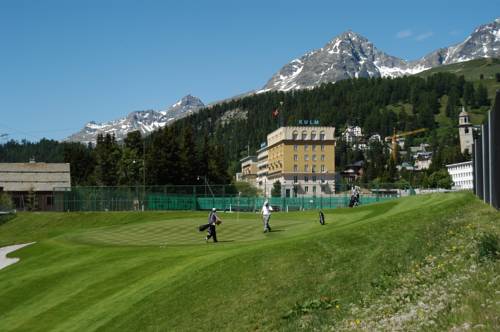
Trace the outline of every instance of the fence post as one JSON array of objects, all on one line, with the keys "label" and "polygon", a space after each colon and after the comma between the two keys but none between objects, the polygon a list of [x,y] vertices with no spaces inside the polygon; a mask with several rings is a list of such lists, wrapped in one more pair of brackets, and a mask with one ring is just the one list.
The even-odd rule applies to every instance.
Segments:
[{"label": "fence post", "polygon": [[492,148],[490,153],[491,167],[491,171],[492,171],[490,180],[492,185],[491,196],[491,204],[495,209],[500,209],[500,175],[498,170],[500,167],[500,98],[500,90],[497,90],[493,107],[490,111],[490,130],[491,136],[490,141],[490,145]]},{"label": "fence post", "polygon": [[482,143],[483,165],[483,199],[485,203],[490,203],[490,193],[489,191],[490,187],[489,180],[490,182],[489,176],[490,172],[489,167],[490,163],[489,162],[489,144],[488,140],[489,136],[488,131],[488,123],[481,125],[482,131]]}]

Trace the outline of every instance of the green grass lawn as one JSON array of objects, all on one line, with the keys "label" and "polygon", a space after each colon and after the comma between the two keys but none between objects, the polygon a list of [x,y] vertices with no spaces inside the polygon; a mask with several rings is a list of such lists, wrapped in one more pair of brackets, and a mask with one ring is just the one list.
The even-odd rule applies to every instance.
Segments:
[{"label": "green grass lawn", "polygon": [[326,226],[320,226],[316,212],[275,213],[270,221],[274,231],[264,235],[258,213],[221,213],[224,222],[218,229],[219,243],[204,243],[204,233],[197,232],[197,226],[205,222],[208,214],[199,212],[20,213],[16,218],[0,225],[0,246],[34,241],[38,243],[8,255],[21,258],[20,262],[0,271],[0,331],[211,331],[380,330],[411,330],[436,331],[467,327],[493,331],[500,329],[500,265],[498,259],[478,256],[483,234],[500,234],[500,215],[468,193],[417,196],[357,208],[326,211]]}]

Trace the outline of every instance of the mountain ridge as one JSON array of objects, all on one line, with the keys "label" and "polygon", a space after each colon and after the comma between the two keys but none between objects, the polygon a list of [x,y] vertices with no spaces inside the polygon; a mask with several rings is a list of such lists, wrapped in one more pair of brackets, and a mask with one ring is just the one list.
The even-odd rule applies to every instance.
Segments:
[{"label": "mountain ridge", "polygon": [[342,33],[335,37],[321,48],[307,52],[302,56],[292,60],[271,77],[266,84],[258,93],[269,91],[286,91],[312,88],[323,83],[333,83],[343,79],[365,77],[397,77],[410,74],[415,74],[434,67],[449,64],[480,58],[495,57],[500,57],[500,17],[492,22],[478,26],[463,42],[451,46],[438,49],[431,52],[417,60],[409,61],[390,55],[376,48],[373,43],[363,36],[351,30]]},{"label": "mountain ridge", "polygon": [[134,111],[130,113],[125,117],[115,120],[99,123],[91,121],[86,124],[83,129],[65,139],[65,141],[80,142],[86,144],[91,143],[95,143],[99,134],[113,134],[119,142],[123,140],[129,132],[137,130],[144,134],[148,134],[186,116],[193,114],[206,106],[200,99],[188,94],[165,110],[161,111],[151,110],[146,110]]},{"label": "mountain ridge", "polygon": [[500,58],[500,17],[493,21],[479,26],[463,41],[448,47],[440,48],[431,52],[419,59],[410,61],[388,54],[376,48],[374,44],[365,37],[351,30],[346,31],[333,38],[321,48],[310,51],[286,64],[268,80],[264,87],[259,90],[255,90],[204,105],[199,98],[187,95],[164,111],[149,110],[132,112],[125,117],[120,119],[102,123],[90,122],[86,124],[82,130],[68,137],[66,141],[78,141],[84,143],[95,142],[98,134],[113,133],[118,140],[122,140],[129,131],[138,130],[143,134],[148,134],[193,113],[197,112],[203,108],[208,107],[257,93],[263,93],[269,91],[288,91],[300,89],[310,89],[324,83],[334,83],[340,80],[352,78],[391,77],[397,77],[416,74],[439,66],[467,61],[480,58]]}]

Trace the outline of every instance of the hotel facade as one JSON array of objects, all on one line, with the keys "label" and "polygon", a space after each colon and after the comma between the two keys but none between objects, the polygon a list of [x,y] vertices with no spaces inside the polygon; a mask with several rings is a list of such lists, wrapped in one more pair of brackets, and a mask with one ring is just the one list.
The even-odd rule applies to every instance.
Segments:
[{"label": "hotel facade", "polygon": [[[268,134],[266,143],[262,144],[255,157],[242,159],[242,167],[246,172],[242,179],[251,183],[255,180],[255,184],[266,196],[270,196],[274,183],[280,181],[282,190],[281,197],[320,196],[329,196],[335,192],[335,128],[322,126],[291,126],[289,127],[282,127]],[[250,174],[249,169],[256,170],[256,175]],[[247,164],[251,161],[255,163],[255,167]]]}]

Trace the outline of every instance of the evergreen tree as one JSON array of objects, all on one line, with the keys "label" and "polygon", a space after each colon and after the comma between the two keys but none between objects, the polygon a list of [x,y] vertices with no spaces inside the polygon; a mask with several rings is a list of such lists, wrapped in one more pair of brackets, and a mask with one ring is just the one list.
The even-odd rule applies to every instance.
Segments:
[{"label": "evergreen tree", "polygon": [[95,185],[95,180],[93,176],[96,161],[91,147],[78,143],[65,143],[63,155],[64,157],[64,162],[70,163],[71,182],[72,186]]},{"label": "evergreen tree", "polygon": [[274,182],[273,187],[271,191],[271,196],[274,197],[281,197],[281,183],[278,179],[278,181]]},{"label": "evergreen tree", "polygon": [[196,151],[195,143],[193,135],[193,131],[190,126],[182,127],[181,135],[182,139],[181,139],[179,155],[179,162],[178,167],[180,174],[182,184],[195,184],[198,174],[196,174],[199,168],[199,164]]},{"label": "evergreen tree", "polygon": [[100,133],[97,139],[97,143],[94,151],[96,160],[95,175],[96,181],[98,185],[107,186],[114,186],[118,184],[119,173],[118,170],[118,164],[121,157],[121,150],[116,141],[114,135],[107,134],[103,137]]},{"label": "evergreen tree", "polygon": [[474,106],[475,104],[475,92],[473,84],[470,82],[466,82],[464,86],[464,92],[463,97],[464,101],[464,105],[469,106]]},{"label": "evergreen tree", "polygon": [[490,103],[489,103],[487,90],[485,86],[481,83],[477,86],[475,98],[478,106],[489,106]]}]

